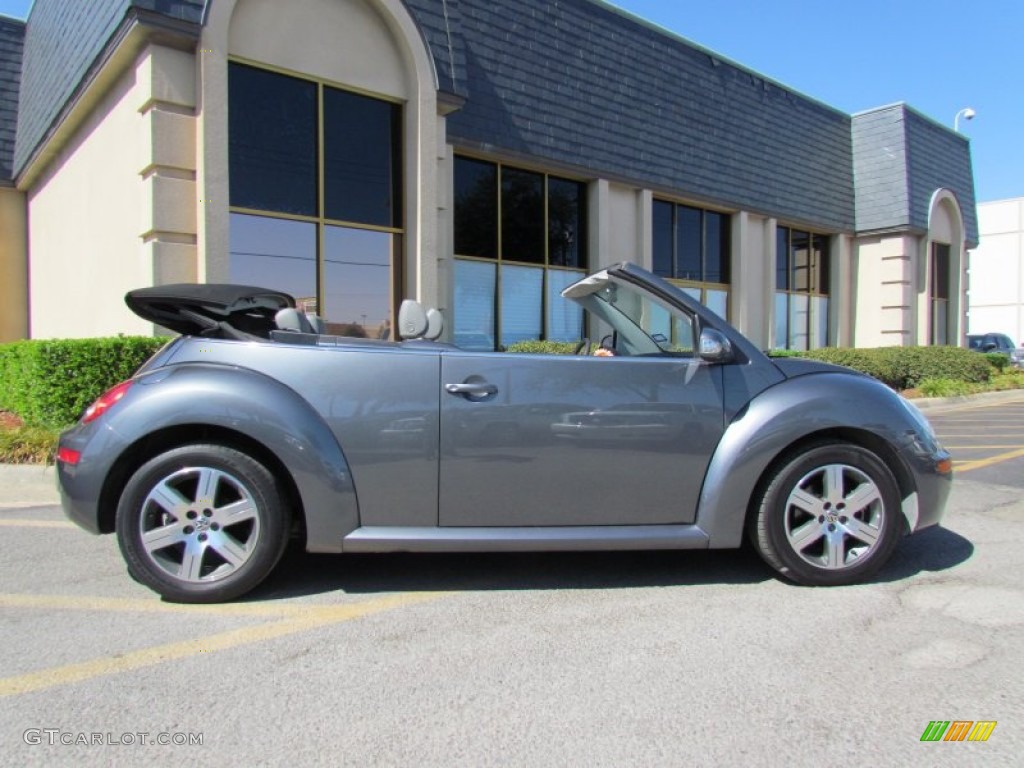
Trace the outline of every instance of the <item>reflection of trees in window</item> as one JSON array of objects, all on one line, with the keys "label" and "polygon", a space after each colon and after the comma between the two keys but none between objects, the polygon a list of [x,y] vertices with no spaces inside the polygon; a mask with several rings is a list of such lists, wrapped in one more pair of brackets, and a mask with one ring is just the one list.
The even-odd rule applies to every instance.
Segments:
[{"label": "reflection of trees in window", "polygon": [[495,259],[498,255],[497,238],[498,234],[497,203],[497,165],[465,158],[457,158],[455,163],[454,180],[454,233],[456,254]]},{"label": "reflection of trees in window", "polygon": [[[477,273],[468,269],[456,269],[456,333],[479,340],[485,334],[501,345],[525,338],[576,339],[582,334],[582,312],[559,296],[560,289],[579,278],[586,266],[585,184],[537,172],[470,158],[456,157],[454,168],[454,244],[456,257],[482,259],[497,262],[499,274],[494,278],[488,308],[481,307],[482,293],[474,290],[471,308],[468,293],[460,288],[459,281]],[[479,325],[484,317],[495,319],[494,327],[471,327],[467,323]],[[511,263],[534,265],[537,272],[511,267]]]},{"label": "reflection of trees in window", "polygon": [[665,201],[655,200],[652,208],[653,250],[653,272],[661,276],[680,283],[687,292],[723,316],[727,314],[730,274],[731,240],[730,215]]}]

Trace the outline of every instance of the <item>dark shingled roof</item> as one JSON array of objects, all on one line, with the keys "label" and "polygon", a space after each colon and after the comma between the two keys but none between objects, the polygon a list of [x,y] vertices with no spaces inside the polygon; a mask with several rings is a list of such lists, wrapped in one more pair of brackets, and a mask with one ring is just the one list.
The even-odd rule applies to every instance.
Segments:
[{"label": "dark shingled roof", "polygon": [[14,172],[19,173],[58,118],[76,91],[81,86],[130,10],[147,11],[172,20],[200,24],[206,0],[91,0],[87,2],[63,0],[35,0],[27,25],[22,81],[23,85],[18,113],[18,129],[14,157]]},{"label": "dark shingled roof", "polygon": [[[896,127],[890,114],[848,116],[598,0],[402,0],[419,27],[434,61],[441,96],[463,106],[447,118],[447,136],[457,148],[527,158],[571,171],[634,182],[661,192],[768,214],[787,222],[846,232],[901,227],[919,228],[936,185],[952,188],[963,206],[968,239],[977,238],[969,147],[962,138],[910,110]],[[130,12],[140,12],[195,26],[203,21],[207,0],[36,0],[27,28],[13,171],[18,174],[46,135]]]},{"label": "dark shingled roof", "polygon": [[22,60],[25,25],[22,21],[0,16],[0,186],[11,186],[13,177],[13,161]]},{"label": "dark shingled roof", "polygon": [[853,117],[853,143],[857,232],[908,230],[927,231],[931,197],[940,188],[950,189],[957,198],[964,218],[965,238],[971,248],[978,243],[978,229],[970,149],[966,139],[903,104],[897,104],[861,113]]},{"label": "dark shingled roof", "polygon": [[850,118],[672,35],[592,0],[561,0],[557,3],[534,0],[458,0],[467,74],[467,103],[448,119],[448,138],[458,147],[501,150],[586,169],[702,199],[850,232],[854,225]]}]

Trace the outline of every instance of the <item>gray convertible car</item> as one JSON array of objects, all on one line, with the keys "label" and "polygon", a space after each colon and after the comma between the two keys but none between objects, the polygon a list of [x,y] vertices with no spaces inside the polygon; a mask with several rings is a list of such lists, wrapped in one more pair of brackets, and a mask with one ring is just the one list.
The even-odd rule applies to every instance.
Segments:
[{"label": "gray convertible car", "polygon": [[875,380],[843,368],[800,359],[770,359],[712,312],[667,282],[626,262],[583,278],[561,294],[583,307],[589,338],[602,340],[598,357],[584,338],[573,355],[549,355],[472,351],[439,341],[441,316],[410,301],[401,306],[396,342],[325,335],[316,320],[298,312],[292,297],[272,290],[230,285],[178,285],[132,291],[125,299],[137,314],[179,333],[132,377],[101,396],[60,439],[57,469],[64,508],[71,519],[93,533],[116,533],[131,575],[170,601],[211,602],[233,599],[258,586],[276,566],[289,540],[298,539],[309,552],[349,553],[735,548],[746,535],[766,562],[786,578],[804,585],[843,585],[867,579],[889,559],[902,536],[939,523],[951,488],[951,461],[918,409]]}]

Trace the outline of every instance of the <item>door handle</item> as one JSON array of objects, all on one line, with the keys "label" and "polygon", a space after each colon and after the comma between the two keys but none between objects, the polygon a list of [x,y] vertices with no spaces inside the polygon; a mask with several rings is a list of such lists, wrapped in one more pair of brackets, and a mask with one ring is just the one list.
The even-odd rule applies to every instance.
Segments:
[{"label": "door handle", "polygon": [[449,383],[445,385],[446,391],[451,394],[469,397],[488,397],[494,395],[498,392],[497,386],[493,384],[485,382],[468,382],[464,383]]}]

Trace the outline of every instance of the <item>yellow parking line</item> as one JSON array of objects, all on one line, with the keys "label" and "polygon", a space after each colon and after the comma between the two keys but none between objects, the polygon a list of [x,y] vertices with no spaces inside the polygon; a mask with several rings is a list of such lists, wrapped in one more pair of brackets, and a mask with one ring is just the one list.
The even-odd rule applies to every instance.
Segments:
[{"label": "yellow parking line", "polygon": [[66,521],[56,521],[0,518],[0,527],[21,527],[44,528],[73,528],[77,527],[73,523]]},{"label": "yellow parking line", "polygon": [[249,616],[282,618],[307,613],[310,607],[301,605],[266,603],[182,604],[162,602],[158,599],[105,598],[92,596],[79,597],[52,595],[0,594],[0,608],[13,608],[125,613],[159,613],[212,615],[223,616]]},{"label": "yellow parking line", "polygon": [[295,616],[278,621],[232,630],[209,636],[147,648],[114,657],[105,657],[92,660],[0,679],[0,696],[17,695],[156,665],[168,661],[220,651],[356,619],[400,607],[437,599],[448,593],[407,593],[354,604],[310,607]]},{"label": "yellow parking line", "polygon": [[981,445],[948,445],[944,444],[943,446],[947,451],[958,450],[987,450],[1008,448],[1015,449],[1023,447],[1019,444]]},{"label": "yellow parking line", "polygon": [[958,472],[965,472],[987,467],[996,464],[1024,456],[1024,448],[1007,452],[988,458],[965,462],[960,465],[954,465]]}]

